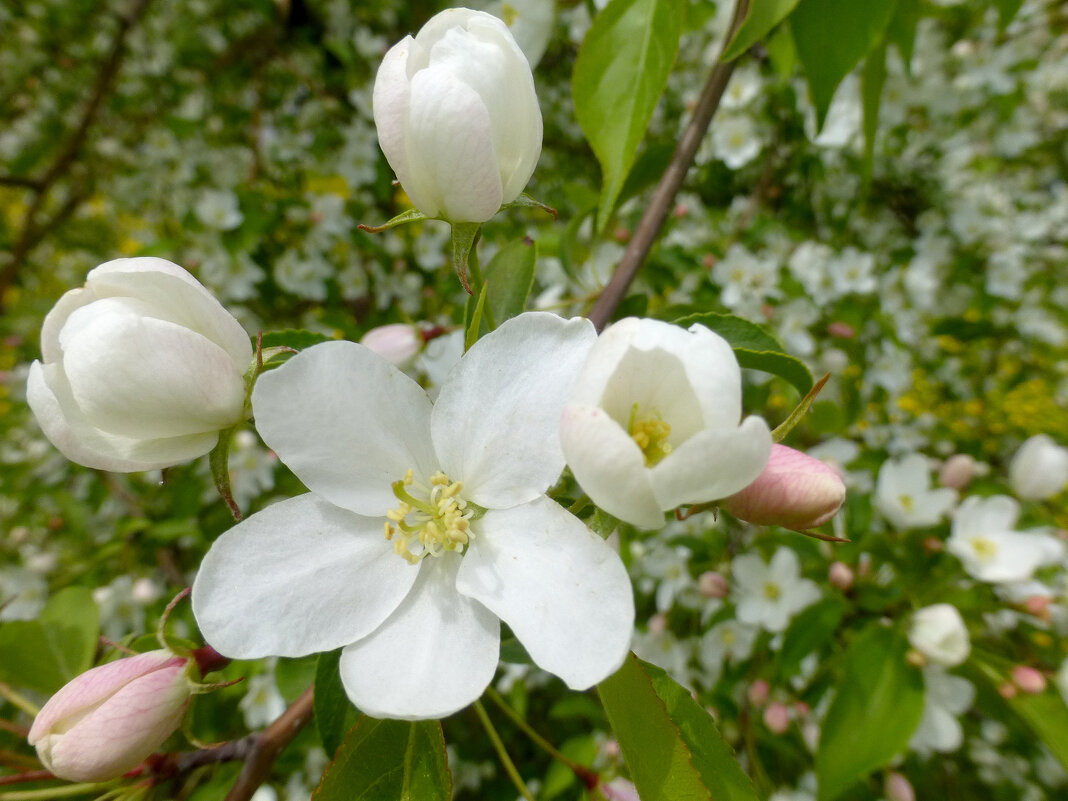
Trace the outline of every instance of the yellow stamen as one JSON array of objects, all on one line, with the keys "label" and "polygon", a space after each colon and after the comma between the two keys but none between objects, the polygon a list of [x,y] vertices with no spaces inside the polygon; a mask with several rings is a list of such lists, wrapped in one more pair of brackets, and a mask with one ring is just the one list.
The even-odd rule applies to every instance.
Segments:
[{"label": "yellow stamen", "polygon": [[[413,471],[409,469],[402,480],[392,483],[392,489],[399,502],[398,507],[386,512],[385,535],[387,540],[394,540],[394,551],[414,565],[427,556],[439,556],[447,551],[462,552],[471,540],[470,519],[474,511],[460,495],[463,488],[462,482],[454,482],[445,474],[439,471],[430,478],[430,488],[414,483]],[[414,552],[409,545],[417,543],[419,547]],[[414,495],[408,488],[414,489]]]},{"label": "yellow stamen", "polygon": [[659,412],[655,410],[644,416],[638,416],[638,403],[632,406],[628,427],[628,433],[643,452],[646,465],[652,467],[672,452],[672,446],[669,440],[671,429],[670,424],[663,420]]}]

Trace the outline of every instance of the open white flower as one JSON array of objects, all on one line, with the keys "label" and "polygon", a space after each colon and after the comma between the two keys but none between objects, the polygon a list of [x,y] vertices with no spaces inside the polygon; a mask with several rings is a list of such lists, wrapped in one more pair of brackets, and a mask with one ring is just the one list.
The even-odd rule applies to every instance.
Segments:
[{"label": "open white flower", "polygon": [[980,581],[995,583],[1022,581],[1030,579],[1035,570],[1042,566],[1055,563],[1064,558],[1064,546],[1055,538],[1042,532],[1020,532],[1013,529],[1019,514],[1019,504],[1011,497],[999,495],[986,498],[970,497],[960,506],[954,517],[950,537],[947,541],[947,550],[960,559],[966,572]]},{"label": "open white flower", "polygon": [[936,525],[953,506],[957,498],[956,491],[948,488],[930,489],[930,471],[926,458],[920,454],[912,453],[898,459],[884,462],[879,471],[873,500],[877,510],[895,526],[903,529],[918,528]]},{"label": "open white flower", "polygon": [[206,640],[230,657],[296,656],[344,647],[339,668],[348,696],[363,712],[378,717],[417,719],[445,716],[478,699],[498,668],[500,619],[508,623],[536,664],[562,678],[573,689],[585,689],[614,672],[626,656],[634,619],[632,590],[620,557],[586,526],[544,494],[565,464],[556,433],[561,409],[595,336],[590,322],[530,312],[509,321],[477,343],[450,373],[434,405],[416,383],[366,347],[346,342],[317,344],[260,378],[252,396],[259,433],[312,492],[270,506],[223,534],[205,557],[193,588],[193,609]]},{"label": "open white flower", "polygon": [[699,323],[687,329],[656,320],[627,318],[606,329],[591,351],[562,417],[560,437],[567,462],[580,486],[598,506],[618,518],[647,529],[662,526],[665,512],[684,504],[709,502],[732,495],[757,478],[768,460],[772,442],[766,422],[757,416],[741,419],[741,373],[729,343]]},{"label": "open white flower", "polygon": [[970,652],[970,638],[961,614],[955,606],[947,603],[939,603],[916,610],[909,625],[908,637],[910,644],[933,663],[945,667],[953,667],[965,662]]},{"label": "open white flower", "polygon": [[792,617],[803,609],[819,600],[820,596],[819,588],[814,581],[801,577],[797,554],[789,548],[783,547],[777,550],[770,563],[765,563],[758,553],[748,553],[737,556],[732,563],[734,582],[732,594],[737,606],[737,619],[743,623],[761,627],[771,632],[784,632]]}]

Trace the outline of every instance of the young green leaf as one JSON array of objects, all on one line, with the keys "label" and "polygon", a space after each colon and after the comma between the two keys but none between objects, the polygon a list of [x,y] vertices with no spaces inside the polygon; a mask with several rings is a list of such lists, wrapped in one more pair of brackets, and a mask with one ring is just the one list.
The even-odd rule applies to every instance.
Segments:
[{"label": "young green leaf", "polygon": [[483,272],[485,282],[488,288],[487,303],[491,311],[494,322],[498,325],[524,311],[533,283],[537,254],[537,244],[532,240],[525,237],[503,246],[485,266]]},{"label": "young green leaf", "polygon": [[346,733],[352,726],[358,714],[346,695],[341,682],[339,670],[340,650],[320,654],[317,662],[314,683],[314,696],[313,700],[314,718],[321,742],[326,753],[332,758],[343,741]]},{"label": "young green leaf", "polygon": [[634,159],[639,145],[665,86],[678,50],[685,4],[678,0],[612,0],[596,18],[581,47],[576,62],[572,82],[576,117],[602,168],[602,187],[597,224],[598,231],[604,230]]},{"label": "young green leaf", "polygon": [[880,102],[887,73],[886,68],[887,47],[885,41],[867,54],[861,76],[861,87],[863,114],[863,127],[865,140],[863,170],[864,177],[870,180],[873,170],[875,144],[878,127]]},{"label": "young green leaf", "polygon": [[743,54],[751,47],[762,39],[777,25],[791,13],[800,0],[751,0],[749,10],[742,24],[724,52],[721,61],[731,61]]}]

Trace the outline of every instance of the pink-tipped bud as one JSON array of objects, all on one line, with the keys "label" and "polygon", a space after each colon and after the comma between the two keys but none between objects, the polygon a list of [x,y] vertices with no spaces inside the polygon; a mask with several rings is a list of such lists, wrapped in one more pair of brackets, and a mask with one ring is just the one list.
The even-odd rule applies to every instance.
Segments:
[{"label": "pink-tipped bud", "polygon": [[180,724],[191,697],[191,684],[186,675],[187,660],[163,649],[118,660],[92,669],[78,676],[58,691],[39,712],[28,735],[28,742],[34,746],[43,765],[57,777],[76,782],[97,782],[117,778],[138,765],[162,744]]},{"label": "pink-tipped bud", "polygon": [[390,324],[371,329],[361,338],[360,343],[398,367],[404,368],[411,364],[425,343],[416,326],[405,324]]},{"label": "pink-tipped bud", "polygon": [[1027,598],[1023,603],[1023,607],[1026,612],[1034,616],[1047,620],[1050,618],[1050,613],[1049,608],[1052,604],[1054,598],[1047,596],[1035,595]]},{"label": "pink-tipped bud", "polygon": [[847,591],[851,589],[854,583],[855,577],[853,569],[848,565],[840,561],[835,561],[830,566],[828,570],[828,579],[830,584],[843,591]]},{"label": "pink-tipped bud", "polygon": [[790,723],[790,714],[788,706],[781,702],[771,702],[764,711],[763,716],[763,720],[767,728],[773,733],[777,735],[782,735],[788,730]]},{"label": "pink-tipped bud", "polygon": [[648,621],[648,630],[650,634],[658,636],[663,634],[667,629],[667,616],[663,613],[658,613],[651,616]]},{"label": "pink-tipped bud", "polygon": [[755,706],[761,706],[767,702],[769,696],[770,688],[767,681],[763,679],[757,679],[749,685],[747,693],[750,703]]},{"label": "pink-tipped bud", "polygon": [[819,526],[831,518],[843,503],[845,496],[845,486],[837,471],[825,463],[786,446],[775,444],[772,449],[768,463],[758,478],[741,491],[721,501],[720,506],[738,518],[758,525],[776,525],[795,530],[805,530]]},{"label": "pink-tipped bud", "polygon": [[884,790],[887,801],[916,801],[916,797],[914,789],[908,779],[901,774],[896,772],[890,772],[886,777],[884,785]]},{"label": "pink-tipped bud", "polygon": [[1029,694],[1038,694],[1045,691],[1047,683],[1043,674],[1033,667],[1022,665],[1017,665],[1012,668],[1011,673],[1012,680],[1016,686],[1022,691]]},{"label": "pink-tipped bud", "polygon": [[598,785],[598,789],[603,796],[608,801],[641,801],[634,784],[628,780],[623,778],[615,778],[608,782]]},{"label": "pink-tipped bud", "polygon": [[1018,688],[1013,683],[1006,681],[998,686],[997,691],[1001,697],[1007,700],[1014,698],[1018,693]]},{"label": "pink-tipped bud", "polygon": [[841,322],[832,322],[828,327],[828,333],[834,337],[843,338],[853,338],[855,335],[855,329],[847,323]]},{"label": "pink-tipped bud", "polygon": [[968,454],[955,454],[947,459],[940,468],[939,479],[942,486],[959,490],[965,488],[976,474],[976,460]]},{"label": "pink-tipped bud", "polygon": [[729,581],[723,574],[715,571],[707,571],[698,576],[698,588],[701,595],[707,598],[725,598],[729,593]]}]

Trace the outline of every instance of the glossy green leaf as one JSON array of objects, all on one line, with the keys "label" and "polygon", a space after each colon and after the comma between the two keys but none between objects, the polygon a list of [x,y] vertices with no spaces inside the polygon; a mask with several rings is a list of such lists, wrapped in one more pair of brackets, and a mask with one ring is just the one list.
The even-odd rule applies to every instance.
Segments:
[{"label": "glossy green leaf", "polygon": [[863,126],[865,143],[864,152],[864,175],[870,179],[873,169],[875,144],[878,128],[880,102],[887,73],[886,68],[887,46],[883,43],[870,51],[866,58],[861,77],[861,86],[863,117]]},{"label": "glossy green leaf", "polygon": [[911,74],[911,64],[914,48],[916,30],[921,14],[920,0],[897,0],[897,7],[888,24],[886,34],[888,42],[896,46],[901,56],[907,73]]},{"label": "glossy green leaf", "polygon": [[837,597],[831,597],[806,608],[796,616],[785,632],[782,645],[777,657],[777,673],[783,679],[799,674],[802,660],[809,654],[830,642],[848,607],[845,601]]},{"label": "glossy green leaf", "polygon": [[784,80],[788,79],[793,75],[797,60],[796,48],[788,26],[784,25],[775,30],[765,43],[768,58],[773,68],[779,77]]},{"label": "glossy green leaf", "polygon": [[493,320],[498,325],[524,311],[533,284],[537,255],[537,246],[533,240],[525,237],[508,244],[501,248],[486,265],[483,272],[487,290],[487,303],[492,313]]},{"label": "glossy green leaf", "polygon": [[596,18],[579,51],[572,80],[576,117],[601,166],[602,182],[597,228],[603,230],[613,210],[642,138],[665,86],[678,50],[685,4],[679,0],[612,0]]},{"label": "glossy green leaf", "polygon": [[748,779],[719,733],[707,712],[694,702],[689,693],[658,668],[643,662],[631,654],[617,673],[598,685],[598,693],[640,797],[660,801],[755,801],[756,797]]},{"label": "glossy green leaf", "polygon": [[791,13],[800,0],[751,0],[749,10],[744,20],[722,56],[721,61],[730,61],[745,53],[748,49],[761,40],[777,25]]},{"label": "glossy green leaf", "polygon": [[903,634],[876,622],[860,633],[853,642],[845,656],[842,672],[836,683],[837,691],[826,714],[816,757],[819,801],[831,801],[873,771],[883,767],[904,750],[922,715],[924,691],[921,672],[906,662],[908,643]]},{"label": "glossy green leaf", "polygon": [[363,715],[349,733],[333,761],[329,764],[313,797],[314,801],[448,801],[451,796],[451,781],[441,726],[438,721],[418,721],[378,720]]},{"label": "glossy green leaf", "polygon": [[339,671],[340,649],[319,655],[316,666],[313,704],[315,724],[323,747],[328,755],[333,756],[343,741],[346,733],[356,721],[358,713],[345,694],[341,681]]},{"label": "glossy green leaf", "polygon": [[89,589],[80,587],[70,587],[59,592],[48,602],[37,620],[8,622],[0,626],[0,679],[15,686],[31,689],[46,694],[52,694],[69,681],[90,668],[95,654],[99,635],[99,612]]},{"label": "glossy green leaf", "polygon": [[483,283],[482,287],[477,300],[472,308],[471,298],[467,300],[467,309],[470,309],[469,319],[467,321],[465,333],[465,344],[464,348],[465,352],[471,348],[480,337],[483,317],[488,291],[488,283]]},{"label": "glossy green leaf", "polygon": [[677,325],[687,328],[695,323],[703,325],[723,337],[732,347],[741,367],[760,370],[782,377],[796,387],[802,396],[809,392],[814,382],[811,372],[802,361],[786,353],[782,345],[770,334],[755,324],[733,315],[714,313],[702,313],[685,316],[672,322]]},{"label": "glossy green leaf", "polygon": [[38,619],[44,625],[61,627],[69,631],[65,650],[70,668],[76,675],[92,666],[97,647],[100,630],[100,615],[91,590],[85,587],[73,586],[59,591],[48,600]]},{"label": "glossy green leaf", "polygon": [[827,112],[836,89],[840,82],[861,60],[875,43],[886,27],[894,11],[897,0],[865,0],[861,2],[841,2],[837,0],[801,0],[789,20],[798,55],[803,67],[817,116],[818,128],[822,128]]}]

